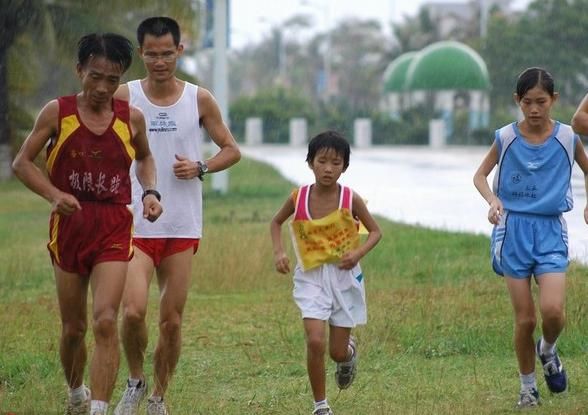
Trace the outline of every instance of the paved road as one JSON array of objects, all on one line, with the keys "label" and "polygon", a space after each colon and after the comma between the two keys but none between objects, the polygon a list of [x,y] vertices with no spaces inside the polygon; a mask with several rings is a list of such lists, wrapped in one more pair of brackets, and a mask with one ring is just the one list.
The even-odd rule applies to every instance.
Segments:
[{"label": "paved road", "polygon": [[[437,150],[426,147],[378,147],[366,149],[352,149],[350,166],[341,178],[341,182],[351,187],[367,200],[370,211],[395,221],[438,229],[490,235],[492,227],[487,221],[487,205],[473,186],[472,177],[488,148],[478,147],[452,147],[448,149]],[[297,184],[312,182],[314,178],[305,161],[306,149],[287,146],[267,145],[258,147],[242,147],[243,153],[248,157],[271,164],[286,178]],[[575,203],[575,208],[565,215],[569,227],[571,257],[588,264],[588,228],[583,219],[583,208],[586,202],[582,171],[575,165],[572,180]]]}]

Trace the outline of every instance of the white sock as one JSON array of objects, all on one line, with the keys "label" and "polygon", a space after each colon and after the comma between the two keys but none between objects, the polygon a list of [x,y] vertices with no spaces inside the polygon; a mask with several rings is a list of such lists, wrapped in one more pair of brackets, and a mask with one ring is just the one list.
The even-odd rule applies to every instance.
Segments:
[{"label": "white sock", "polygon": [[76,402],[80,402],[88,398],[85,385],[82,383],[78,388],[72,389],[69,390],[70,401]]},{"label": "white sock", "polygon": [[107,402],[95,400],[92,400],[91,403],[91,412],[90,410],[91,415],[93,415],[96,413],[100,413],[105,415],[107,412],[109,404]]},{"label": "white sock", "polygon": [[554,355],[555,351],[555,343],[551,344],[546,342],[542,336],[540,343],[540,351],[541,355],[548,357]]},{"label": "white sock", "polygon": [[152,401],[160,403],[161,402],[163,402],[163,397],[159,396],[152,395],[149,399]]},{"label": "white sock", "polygon": [[325,399],[321,401],[316,401],[314,402],[314,406],[315,410],[320,408],[324,408],[328,407],[328,404],[327,399]]},{"label": "white sock", "polygon": [[531,372],[530,374],[520,374],[521,390],[536,389],[537,389],[536,381],[535,372]]},{"label": "white sock", "polygon": [[353,358],[355,354],[355,349],[350,345],[348,345],[348,357],[347,362],[350,362]]},{"label": "white sock", "polygon": [[128,386],[133,387],[137,387],[141,384],[142,380],[141,378],[128,378]]}]

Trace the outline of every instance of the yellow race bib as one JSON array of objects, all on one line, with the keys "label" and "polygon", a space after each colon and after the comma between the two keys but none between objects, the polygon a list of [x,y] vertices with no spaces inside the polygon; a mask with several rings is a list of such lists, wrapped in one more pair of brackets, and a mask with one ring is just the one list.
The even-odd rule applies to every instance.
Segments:
[{"label": "yellow race bib", "polygon": [[345,208],[337,210],[322,218],[314,220],[294,220],[289,224],[294,247],[298,261],[304,271],[317,267],[323,264],[336,262],[347,252],[359,246],[359,237],[357,223],[353,218],[349,210]]}]

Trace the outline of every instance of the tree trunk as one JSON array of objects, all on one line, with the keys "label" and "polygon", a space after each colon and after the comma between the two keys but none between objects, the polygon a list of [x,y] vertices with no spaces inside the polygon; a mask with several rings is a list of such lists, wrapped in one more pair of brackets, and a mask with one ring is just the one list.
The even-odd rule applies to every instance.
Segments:
[{"label": "tree trunk", "polygon": [[8,117],[9,109],[8,84],[8,61],[7,57],[8,53],[8,48],[0,48],[0,181],[4,181],[8,179],[12,176],[11,163],[12,158],[11,149],[11,136],[10,125]]}]

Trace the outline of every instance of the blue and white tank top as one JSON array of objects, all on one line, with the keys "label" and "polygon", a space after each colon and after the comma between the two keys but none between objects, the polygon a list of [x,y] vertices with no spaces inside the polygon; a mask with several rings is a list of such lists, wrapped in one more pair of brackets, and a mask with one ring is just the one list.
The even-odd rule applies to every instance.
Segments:
[{"label": "blue and white tank top", "polygon": [[571,183],[571,175],[576,144],[579,138],[569,125],[556,122],[552,133],[545,142],[539,145],[530,144],[523,136],[516,123],[509,124],[496,131],[495,138],[499,154],[498,169],[494,177],[493,191],[502,202],[505,209],[509,211],[542,215],[556,215],[572,210],[573,202]]}]

